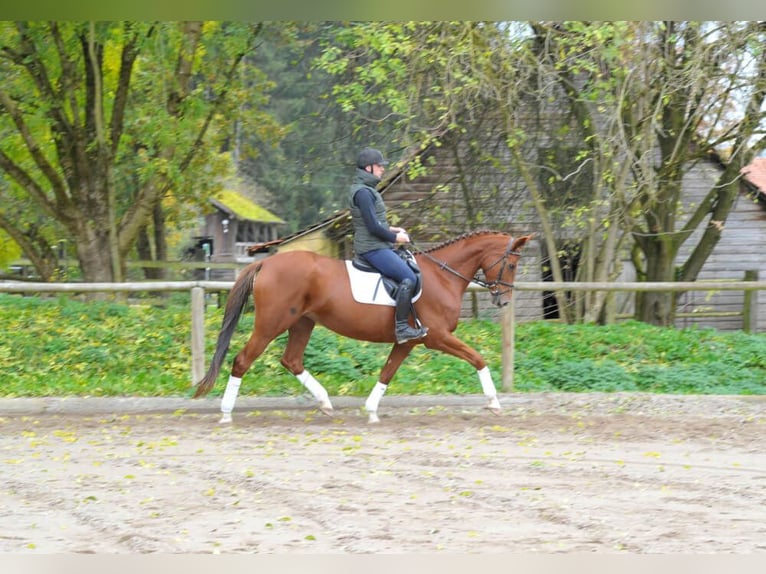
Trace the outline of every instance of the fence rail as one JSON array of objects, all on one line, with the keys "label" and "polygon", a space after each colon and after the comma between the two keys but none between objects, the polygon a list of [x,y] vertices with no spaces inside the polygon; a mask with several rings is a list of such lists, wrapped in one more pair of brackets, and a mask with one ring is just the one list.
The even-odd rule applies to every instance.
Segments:
[{"label": "fence rail", "polygon": [[[204,323],[205,291],[229,291],[233,285],[233,281],[177,281],[173,282],[153,281],[114,283],[55,283],[15,281],[0,282],[0,292],[15,293],[51,293],[128,292],[191,291],[191,382],[198,382],[205,374],[205,342]],[[619,283],[516,282],[514,288],[518,291],[729,291],[759,292],[766,289],[766,281],[745,281],[652,282],[648,283],[633,282]],[[504,307],[501,314],[502,336],[502,388],[507,391],[513,390],[513,372],[515,345],[515,297],[508,306]],[[483,291],[482,287],[472,283],[467,290]],[[750,305],[755,305],[755,300],[751,299]]]}]

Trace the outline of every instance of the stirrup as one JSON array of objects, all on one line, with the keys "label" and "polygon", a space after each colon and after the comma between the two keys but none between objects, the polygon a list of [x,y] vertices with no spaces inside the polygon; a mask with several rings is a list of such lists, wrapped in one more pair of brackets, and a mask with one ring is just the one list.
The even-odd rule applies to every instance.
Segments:
[{"label": "stirrup", "polygon": [[399,330],[398,328],[395,332],[395,336],[397,344],[402,344],[412,340],[415,340],[423,338],[427,335],[428,329],[427,327],[422,327],[414,328],[409,325],[405,329]]}]

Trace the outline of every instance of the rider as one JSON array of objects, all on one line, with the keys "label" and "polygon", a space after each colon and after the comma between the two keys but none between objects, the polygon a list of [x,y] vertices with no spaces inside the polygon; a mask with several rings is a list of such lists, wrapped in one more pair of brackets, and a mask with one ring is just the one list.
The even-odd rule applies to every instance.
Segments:
[{"label": "rider", "polygon": [[356,174],[350,189],[349,201],[354,233],[354,250],[357,255],[362,257],[382,274],[400,283],[396,295],[395,320],[395,337],[398,344],[426,337],[427,327],[414,327],[409,324],[409,317],[416,280],[415,274],[408,264],[394,252],[393,245],[410,243],[410,238],[404,228],[389,226],[386,216],[386,208],[381,195],[376,189],[381,180],[385,167],[388,163],[380,151],[372,148],[365,148],[358,154]]}]

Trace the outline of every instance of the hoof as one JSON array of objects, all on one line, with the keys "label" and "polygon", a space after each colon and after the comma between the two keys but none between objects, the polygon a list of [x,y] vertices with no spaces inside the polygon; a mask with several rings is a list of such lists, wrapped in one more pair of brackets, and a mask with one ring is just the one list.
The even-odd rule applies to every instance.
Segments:
[{"label": "hoof", "polygon": [[219,424],[227,424],[232,422],[232,417],[231,413],[223,413],[221,419],[219,420]]},{"label": "hoof", "polygon": [[329,401],[325,403],[321,403],[319,406],[319,410],[324,414],[329,417],[335,416],[334,415],[334,410],[332,405]]},{"label": "hoof", "polygon": [[377,412],[373,411],[369,411],[368,414],[368,424],[376,424],[380,422],[380,420],[378,417]]},{"label": "hoof", "polygon": [[491,398],[490,398],[488,403],[485,408],[487,408],[493,415],[499,416],[502,412],[502,408],[496,396]]}]

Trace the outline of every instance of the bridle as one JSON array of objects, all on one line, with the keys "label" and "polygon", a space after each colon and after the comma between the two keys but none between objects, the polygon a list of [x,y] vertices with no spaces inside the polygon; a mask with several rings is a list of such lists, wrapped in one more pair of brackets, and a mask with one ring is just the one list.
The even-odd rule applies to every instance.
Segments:
[{"label": "bridle", "polygon": [[[489,270],[502,263],[499,273],[494,281],[488,281],[479,277],[477,272],[473,278],[469,278],[451,267],[445,262],[435,258],[428,253],[419,249],[417,251],[438,265],[440,269],[445,270],[459,277],[468,283],[473,282],[489,290],[492,297],[493,304],[497,306],[501,305],[501,297],[514,289],[514,284],[502,280],[503,274],[507,271],[512,272],[515,268],[515,264],[508,261],[508,257],[512,255],[520,256],[521,253],[512,249],[513,243],[513,238],[511,238],[505,251],[494,263],[483,269],[485,278]],[[506,287],[500,291],[499,287]]]}]

